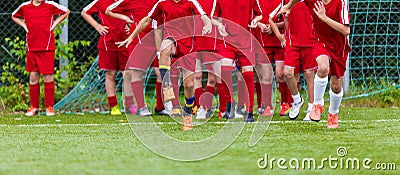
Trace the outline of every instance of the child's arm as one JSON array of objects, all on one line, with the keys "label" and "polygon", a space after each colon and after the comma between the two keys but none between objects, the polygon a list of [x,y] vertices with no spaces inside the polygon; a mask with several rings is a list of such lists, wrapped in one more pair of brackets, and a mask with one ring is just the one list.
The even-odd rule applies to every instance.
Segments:
[{"label": "child's arm", "polygon": [[24,29],[28,34],[28,29],[25,22],[20,18],[17,18],[12,16],[13,21],[19,25],[24,28]]},{"label": "child's arm", "polygon": [[207,15],[202,15],[201,18],[203,22],[204,25],[202,33],[204,34],[202,35],[207,34],[211,33],[212,29],[212,23],[210,19]]},{"label": "child's arm", "polygon": [[101,34],[99,35],[104,35],[108,33],[108,29],[110,29],[106,26],[103,26],[96,21],[92,16],[88,14],[83,10],[81,13],[82,17],[93,27]]},{"label": "child's arm", "polygon": [[160,59],[161,43],[162,43],[163,33],[162,34],[163,30],[164,29],[162,29],[156,28],[158,29],[154,29],[155,38],[155,42],[157,53],[157,58]]},{"label": "child's arm", "polygon": [[286,41],[284,36],[280,32],[277,25],[276,24],[271,18],[269,18],[269,22],[272,30],[275,34],[278,39],[280,40],[281,44],[282,47],[286,47]]},{"label": "child's arm", "polygon": [[70,14],[70,10],[67,10],[67,12],[61,15],[54,21],[52,27],[51,25],[50,31],[53,31],[66,17]]},{"label": "child's arm", "polygon": [[131,35],[125,40],[121,42],[117,42],[114,44],[118,45],[118,48],[125,45],[126,49],[133,40],[133,38],[137,37],[139,33],[143,31],[147,26],[151,24],[152,20],[150,17],[144,17],[139,23]]},{"label": "child's arm", "polygon": [[342,24],[332,19],[327,16],[326,15],[325,8],[323,2],[319,1],[315,3],[315,8],[313,9],[315,13],[321,21],[322,21],[328,25],[332,28],[344,35],[346,36],[350,34],[350,26]]},{"label": "child's arm", "polygon": [[120,13],[116,13],[112,12],[112,10],[109,6],[106,11],[106,14],[111,17],[122,20],[122,21],[126,21],[126,23],[131,24],[134,22],[131,18],[125,15]]}]

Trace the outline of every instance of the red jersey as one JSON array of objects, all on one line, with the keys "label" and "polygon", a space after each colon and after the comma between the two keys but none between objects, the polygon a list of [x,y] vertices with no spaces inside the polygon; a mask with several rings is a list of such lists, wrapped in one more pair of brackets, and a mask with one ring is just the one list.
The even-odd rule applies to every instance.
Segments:
[{"label": "red jersey", "polygon": [[[214,25],[211,33],[206,35],[206,37],[202,37],[202,33],[203,25],[199,25],[203,23],[200,17],[201,16],[196,16],[195,21],[195,30],[194,32],[196,36],[196,41],[195,39],[196,45],[196,50],[201,51],[212,51],[217,49],[217,42],[218,30]],[[213,6],[213,4],[214,0],[198,0],[199,3],[207,15],[210,16]]]},{"label": "red jersey", "polygon": [[193,35],[193,31],[194,23],[192,19],[192,21],[186,20],[180,20],[172,21],[183,17],[192,16],[197,14],[202,15],[206,15],[201,6],[196,0],[181,0],[178,2],[174,2],[174,0],[159,0],[153,7],[149,13],[148,12],[148,16],[152,19],[158,19],[164,13],[164,30],[165,36],[172,36],[179,40],[183,44],[188,47],[192,47],[192,39],[188,37]]},{"label": "red jersey", "polygon": [[[132,33],[135,29],[140,21],[145,17],[146,17],[148,13],[157,1],[158,0],[118,0],[118,1],[109,6],[108,9],[113,12],[126,14],[135,22],[131,25],[130,29],[130,33]],[[140,38],[142,38],[148,33],[152,30],[155,24],[151,25],[153,26],[147,26],[146,29],[141,32],[138,37],[138,38],[140,42]]]},{"label": "red jersey", "polygon": [[18,18],[24,18],[25,22],[28,29],[28,33],[26,35],[27,51],[51,51],[56,49],[55,43],[54,32],[50,30],[56,15],[65,14],[68,10],[67,8],[52,1],[45,1],[39,5],[35,6],[32,1],[30,1],[21,4],[12,14],[13,17]]},{"label": "red jersey", "polygon": [[[264,0],[259,2],[261,3],[260,4],[261,8],[266,15],[265,15],[260,23],[269,24],[269,18],[270,18],[276,23],[282,22],[284,18],[278,18],[277,19],[276,14],[280,9],[283,5],[283,1],[281,0]],[[266,33],[262,33],[260,29],[256,28],[254,31],[254,34],[263,47],[281,47],[281,43],[274,33],[268,34]],[[280,30],[280,31],[283,35],[284,31],[285,30],[281,29]]]},{"label": "red jersey", "polygon": [[85,12],[89,15],[96,14],[100,18],[101,24],[101,25],[109,27],[108,33],[100,36],[97,47],[99,49],[108,51],[115,50],[120,50],[125,48],[118,48],[115,42],[125,41],[124,40],[128,37],[124,30],[125,26],[125,21],[113,18],[105,14],[105,12],[108,6],[109,6],[115,2],[114,0],[95,0],[92,2],[83,9],[84,13]]},{"label": "red jersey", "polygon": [[[310,12],[304,2],[299,2],[291,8],[290,13],[288,17],[288,24],[289,28],[287,29],[286,38],[287,44],[288,46],[303,47],[312,47],[312,42],[313,44],[316,40],[313,32],[312,25],[312,20]],[[291,0],[285,0],[286,4],[287,3]]]},{"label": "red jersey", "polygon": [[244,44],[246,45],[251,42],[250,36],[243,36],[243,32],[239,29],[242,27],[246,30],[251,31],[248,26],[251,22],[254,17],[263,14],[258,0],[215,0],[214,5],[211,16],[214,17],[221,17],[228,20],[233,21],[231,22],[223,21],[223,23],[226,27],[226,30],[228,34],[227,39],[231,42],[235,42],[233,41],[240,42],[239,46]]},{"label": "red jersey", "polygon": [[[343,35],[319,19],[315,13],[312,13],[313,23],[314,28],[317,40],[323,43],[325,47],[329,49],[336,57],[343,58],[351,49],[349,44],[348,37]],[[350,17],[348,7],[348,0],[331,0],[328,4],[324,4],[326,11],[326,15],[333,20],[345,25],[350,25]],[[322,0],[303,0],[308,7],[311,12],[315,7],[315,3]]]}]

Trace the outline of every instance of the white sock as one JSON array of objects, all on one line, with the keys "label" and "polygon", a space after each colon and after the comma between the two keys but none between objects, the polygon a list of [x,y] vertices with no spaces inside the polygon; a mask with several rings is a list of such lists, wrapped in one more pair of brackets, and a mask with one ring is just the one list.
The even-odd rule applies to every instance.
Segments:
[{"label": "white sock", "polygon": [[314,103],[308,103],[307,112],[311,112],[313,104]]},{"label": "white sock", "polygon": [[301,97],[299,93],[295,95],[292,95],[292,97],[294,101],[295,104],[297,104],[301,102]]},{"label": "white sock", "polygon": [[338,94],[335,94],[331,89],[330,92],[330,102],[329,111],[327,111],[331,114],[335,114],[339,113],[339,106],[340,106],[343,95],[343,89],[340,90],[342,91]]},{"label": "white sock", "polygon": [[328,81],[328,76],[321,78],[317,75],[316,74],[314,81],[314,104],[319,104],[323,106],[324,106],[324,95],[325,91]]}]

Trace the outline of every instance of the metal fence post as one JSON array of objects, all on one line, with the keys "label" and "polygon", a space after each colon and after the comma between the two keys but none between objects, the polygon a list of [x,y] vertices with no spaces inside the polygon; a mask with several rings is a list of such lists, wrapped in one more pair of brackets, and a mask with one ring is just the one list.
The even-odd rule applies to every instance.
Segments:
[{"label": "metal fence post", "polygon": [[[63,44],[67,44],[68,42],[68,17],[66,20],[65,18],[66,24],[61,27],[62,33],[60,35],[60,40]],[[68,65],[68,58],[59,57],[59,67],[61,71],[61,77],[64,78],[68,78],[68,72],[64,70],[63,71],[63,67]],[[59,0],[60,4],[66,7],[68,7],[68,0]]]}]

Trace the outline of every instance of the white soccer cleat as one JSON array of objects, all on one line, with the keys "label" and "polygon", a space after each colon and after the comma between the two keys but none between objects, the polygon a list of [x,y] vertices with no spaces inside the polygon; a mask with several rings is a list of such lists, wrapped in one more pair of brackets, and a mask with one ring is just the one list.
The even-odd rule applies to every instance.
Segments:
[{"label": "white soccer cleat", "polygon": [[201,105],[200,107],[197,111],[196,119],[206,119],[206,116],[207,112]]},{"label": "white soccer cleat", "polygon": [[291,109],[289,113],[289,119],[291,120],[295,120],[299,115],[300,110],[304,103],[304,99],[302,97],[301,100],[299,103],[292,103],[292,105]]},{"label": "white soccer cleat", "polygon": [[305,121],[312,121],[309,116],[310,116],[310,111],[307,111],[307,113],[304,119],[302,120]]}]

